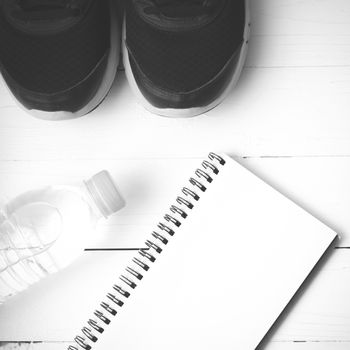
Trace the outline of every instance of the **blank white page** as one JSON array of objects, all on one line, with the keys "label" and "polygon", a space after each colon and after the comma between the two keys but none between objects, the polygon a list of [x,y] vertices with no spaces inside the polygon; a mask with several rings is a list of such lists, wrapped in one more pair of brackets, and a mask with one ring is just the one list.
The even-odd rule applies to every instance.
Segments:
[{"label": "blank white page", "polygon": [[[119,311],[93,348],[100,350],[115,349],[132,350],[227,349],[251,350],[256,347],[334,239],[337,234],[230,158],[220,155],[227,161],[224,166],[217,165],[220,170],[219,175],[210,175],[214,178],[192,210],[187,210],[188,218],[179,220],[183,223],[179,228],[174,228],[176,234],[171,238],[161,254],[149,250],[157,259],[148,272],[143,273],[144,277]],[[192,185],[186,184],[188,188],[195,189]],[[134,268],[141,272],[141,268]]]}]

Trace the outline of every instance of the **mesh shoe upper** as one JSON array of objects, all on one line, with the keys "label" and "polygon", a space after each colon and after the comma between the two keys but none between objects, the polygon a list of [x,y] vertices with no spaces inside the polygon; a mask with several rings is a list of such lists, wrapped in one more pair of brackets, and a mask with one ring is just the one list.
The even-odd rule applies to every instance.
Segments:
[{"label": "mesh shoe upper", "polygon": [[[156,86],[171,92],[189,92],[203,86],[217,76],[231,58],[242,43],[245,23],[245,1],[227,0],[186,0],[128,0],[126,4],[126,44],[130,55],[143,74]],[[215,4],[207,12],[205,7],[209,4]]]},{"label": "mesh shoe upper", "polygon": [[0,67],[21,87],[31,91],[48,94],[63,91],[71,88],[86,78],[106,53],[110,45],[110,18],[108,0],[78,0],[73,1],[77,7],[69,7],[71,0],[53,0],[54,6],[46,6],[44,1],[36,0],[10,0],[18,6],[8,6],[8,0],[0,0]]}]

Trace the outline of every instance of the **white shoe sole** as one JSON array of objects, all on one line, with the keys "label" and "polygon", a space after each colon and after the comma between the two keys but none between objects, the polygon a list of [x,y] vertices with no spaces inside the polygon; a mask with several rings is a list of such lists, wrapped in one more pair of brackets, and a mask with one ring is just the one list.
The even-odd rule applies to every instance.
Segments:
[{"label": "white shoe sole", "polygon": [[16,102],[17,105],[31,115],[39,119],[55,121],[73,119],[78,118],[87,114],[93,110],[101,104],[111,88],[115,78],[120,58],[120,31],[116,7],[114,0],[109,0],[111,8],[111,23],[110,48],[107,65],[105,72],[98,90],[92,99],[82,108],[76,112],[60,111],[55,111],[51,112],[33,109],[29,109],[22,105],[13,94],[2,77],[3,84],[7,87],[7,89]]},{"label": "white shoe sole", "polygon": [[221,103],[226,98],[229,93],[236,85],[243,69],[246,60],[248,49],[248,45],[250,34],[250,13],[249,0],[245,0],[245,12],[246,16],[245,21],[244,38],[241,49],[236,69],[235,70],[230,82],[221,95],[211,103],[205,106],[184,109],[166,108],[158,108],[151,104],[144,96],[140,90],[132,72],[126,42],[126,30],[125,19],[124,17],[122,47],[123,58],[123,62],[125,69],[126,76],[133,92],[136,96],[138,100],[144,107],[146,109],[152,113],[162,116],[176,118],[180,118],[193,117],[204,113],[212,109]]}]

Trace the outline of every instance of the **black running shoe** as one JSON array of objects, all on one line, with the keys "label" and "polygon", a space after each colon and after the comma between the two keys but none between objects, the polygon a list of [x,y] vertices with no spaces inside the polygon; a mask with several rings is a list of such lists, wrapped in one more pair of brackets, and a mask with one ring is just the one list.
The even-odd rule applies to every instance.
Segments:
[{"label": "black running shoe", "polygon": [[108,92],[114,79],[119,59],[119,30],[115,6],[115,0],[0,0],[0,67],[2,75],[11,92],[22,107],[37,117],[52,120],[73,118],[81,116],[91,111],[100,104]]},{"label": "black running shoe", "polygon": [[238,80],[244,64],[248,46],[249,26],[248,0],[127,0],[123,36],[123,46],[124,64],[130,85],[145,107],[156,114],[175,117],[195,116],[211,109],[221,102]]}]

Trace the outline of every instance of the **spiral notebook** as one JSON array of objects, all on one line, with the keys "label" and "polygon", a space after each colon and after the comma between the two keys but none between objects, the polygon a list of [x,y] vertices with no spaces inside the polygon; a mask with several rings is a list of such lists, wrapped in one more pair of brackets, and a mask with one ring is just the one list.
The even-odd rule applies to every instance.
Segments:
[{"label": "spiral notebook", "polygon": [[75,339],[77,345],[69,346],[69,350],[84,349],[100,350],[117,349],[129,350],[230,349],[250,350],[255,349],[335,238],[336,234],[329,228],[282,195],[228,156],[211,153],[195,172],[176,200],[146,240],[147,249],[140,249],[105,296]]}]

